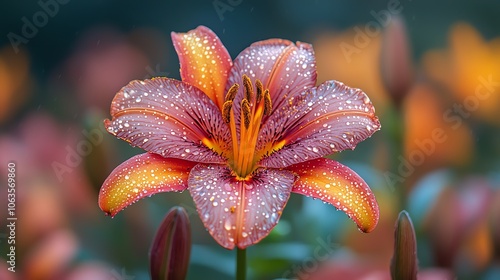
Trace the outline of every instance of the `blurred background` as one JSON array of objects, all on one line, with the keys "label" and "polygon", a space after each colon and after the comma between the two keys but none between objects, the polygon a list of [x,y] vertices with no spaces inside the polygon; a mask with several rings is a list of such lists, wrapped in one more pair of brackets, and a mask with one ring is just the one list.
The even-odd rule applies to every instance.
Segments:
[{"label": "blurred background", "polygon": [[[361,234],[344,213],[319,201],[296,195],[292,196],[278,225],[266,239],[248,249],[250,279],[300,278],[305,279],[388,279],[394,240],[394,226],[399,211],[406,209],[413,220],[417,236],[420,279],[500,279],[500,30],[500,1],[413,1],[409,0],[359,1],[262,1],[239,0],[189,1],[101,1],[41,0],[3,2],[0,12],[0,170],[2,206],[0,213],[0,279],[148,279],[148,251],[156,229],[169,209],[177,204],[186,208],[192,223],[193,244],[188,279],[234,279],[235,253],[218,246],[203,227],[188,192],[159,194],[135,204],[111,219],[98,210],[97,195],[101,184],[115,166],[141,151],[105,133],[102,123],[109,115],[109,107],[114,94],[131,80],[160,76],[179,78],[179,63],[170,38],[170,32],[186,32],[200,25],[208,26],[219,36],[233,58],[251,43],[268,38],[281,38],[313,44],[317,60],[318,82],[334,79],[364,90],[370,97],[381,120],[382,129],[355,149],[331,156],[358,172],[374,190],[381,210],[379,226],[371,234]],[[15,162],[17,181],[16,273],[7,272],[7,162]]]}]

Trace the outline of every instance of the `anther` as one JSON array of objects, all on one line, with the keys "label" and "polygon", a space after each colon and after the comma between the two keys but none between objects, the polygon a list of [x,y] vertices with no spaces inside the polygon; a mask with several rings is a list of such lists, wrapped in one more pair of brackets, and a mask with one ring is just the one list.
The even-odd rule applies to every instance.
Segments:
[{"label": "anther", "polygon": [[230,122],[231,108],[232,110],[233,101],[229,100],[225,102],[224,101],[222,112],[222,116],[225,123],[229,123]]},{"label": "anther", "polygon": [[264,93],[264,115],[270,115],[270,114],[272,110],[272,103],[269,91],[267,88]]},{"label": "anther", "polygon": [[241,102],[241,110],[243,118],[243,122],[246,129],[248,129],[250,124],[250,120],[251,114],[250,104],[248,100],[247,99],[243,99]]},{"label": "anther", "polygon": [[242,80],[243,78],[244,91],[245,97],[249,102],[252,100],[253,88],[250,78],[246,75],[243,75]]},{"label": "anther", "polygon": [[256,89],[256,102],[259,103],[263,96],[263,85],[261,81],[257,79],[255,83]]},{"label": "anther", "polygon": [[239,84],[234,83],[228,91],[225,97],[225,101],[233,101],[239,88]]}]

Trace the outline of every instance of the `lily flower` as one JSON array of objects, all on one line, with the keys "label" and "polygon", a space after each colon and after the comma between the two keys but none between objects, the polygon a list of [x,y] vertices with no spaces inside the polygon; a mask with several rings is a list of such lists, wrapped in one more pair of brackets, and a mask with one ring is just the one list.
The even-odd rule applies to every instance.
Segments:
[{"label": "lily flower", "polygon": [[234,62],[218,37],[208,28],[201,26],[186,33],[172,33],[172,40],[179,56],[182,81],[164,78],[130,82],[117,93],[111,105],[112,120],[105,120],[106,129],[113,135],[147,151],[128,160],[117,167],[104,182],[99,195],[99,205],[104,212],[112,216],[139,199],[161,192],[189,190],[202,221],[214,239],[223,247],[231,250],[236,246],[241,249],[256,243],[268,235],[277,223],[292,192],[320,199],[345,212],[363,232],[371,232],[378,222],[379,210],[374,195],[362,178],[349,168],[324,156],[347,149],[354,149],[357,143],[371,136],[380,126],[374,107],[365,93],[336,81],[328,81],[316,87],[316,65],[312,46],[301,42],[295,44],[287,40],[273,39],[257,42],[241,52]]}]

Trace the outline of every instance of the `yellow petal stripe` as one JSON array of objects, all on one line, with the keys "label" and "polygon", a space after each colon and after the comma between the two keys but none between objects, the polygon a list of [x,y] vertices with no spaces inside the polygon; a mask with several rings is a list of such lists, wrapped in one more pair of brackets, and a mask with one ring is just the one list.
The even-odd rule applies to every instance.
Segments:
[{"label": "yellow petal stripe", "polygon": [[220,40],[213,31],[203,26],[199,27],[186,33],[173,33],[171,34],[175,49],[178,53],[181,68],[180,71],[182,80],[197,87],[210,97],[221,110],[224,102],[225,88],[229,70],[232,66],[232,61],[229,54]]},{"label": "yellow petal stripe", "polygon": [[346,213],[357,225],[360,230],[364,232],[369,232],[373,230],[378,223],[379,215],[379,209],[374,195],[371,190],[361,177],[349,168],[333,160],[322,158],[309,161],[291,166],[288,169],[296,173],[299,177],[291,191],[315,198],[320,199],[333,205],[338,209]]},{"label": "yellow petal stripe", "polygon": [[102,211],[114,217],[118,212],[142,198],[161,192],[176,191],[181,191],[187,188],[187,180],[190,170],[197,163],[171,158],[164,158],[158,155],[150,153],[145,153],[133,157],[123,163],[113,170],[102,186],[99,195],[99,205]]}]

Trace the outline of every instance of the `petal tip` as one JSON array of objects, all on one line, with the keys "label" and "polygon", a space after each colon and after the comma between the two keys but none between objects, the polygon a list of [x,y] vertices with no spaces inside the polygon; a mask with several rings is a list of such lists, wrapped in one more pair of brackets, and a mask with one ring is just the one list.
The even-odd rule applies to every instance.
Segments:
[{"label": "petal tip", "polygon": [[379,217],[378,219],[378,214],[377,216],[370,224],[362,225],[359,226],[360,231],[364,233],[369,233],[373,231],[376,227],[378,223]]},{"label": "petal tip", "polygon": [[[164,158],[160,155],[149,153],[145,153],[133,157],[116,167],[104,182],[99,192],[98,200],[98,204],[101,210],[107,215],[113,217],[122,210],[143,198],[160,192],[181,191],[185,189],[188,176],[190,169],[196,164],[192,162],[170,158]],[[147,176],[154,173],[155,177]]]}]

